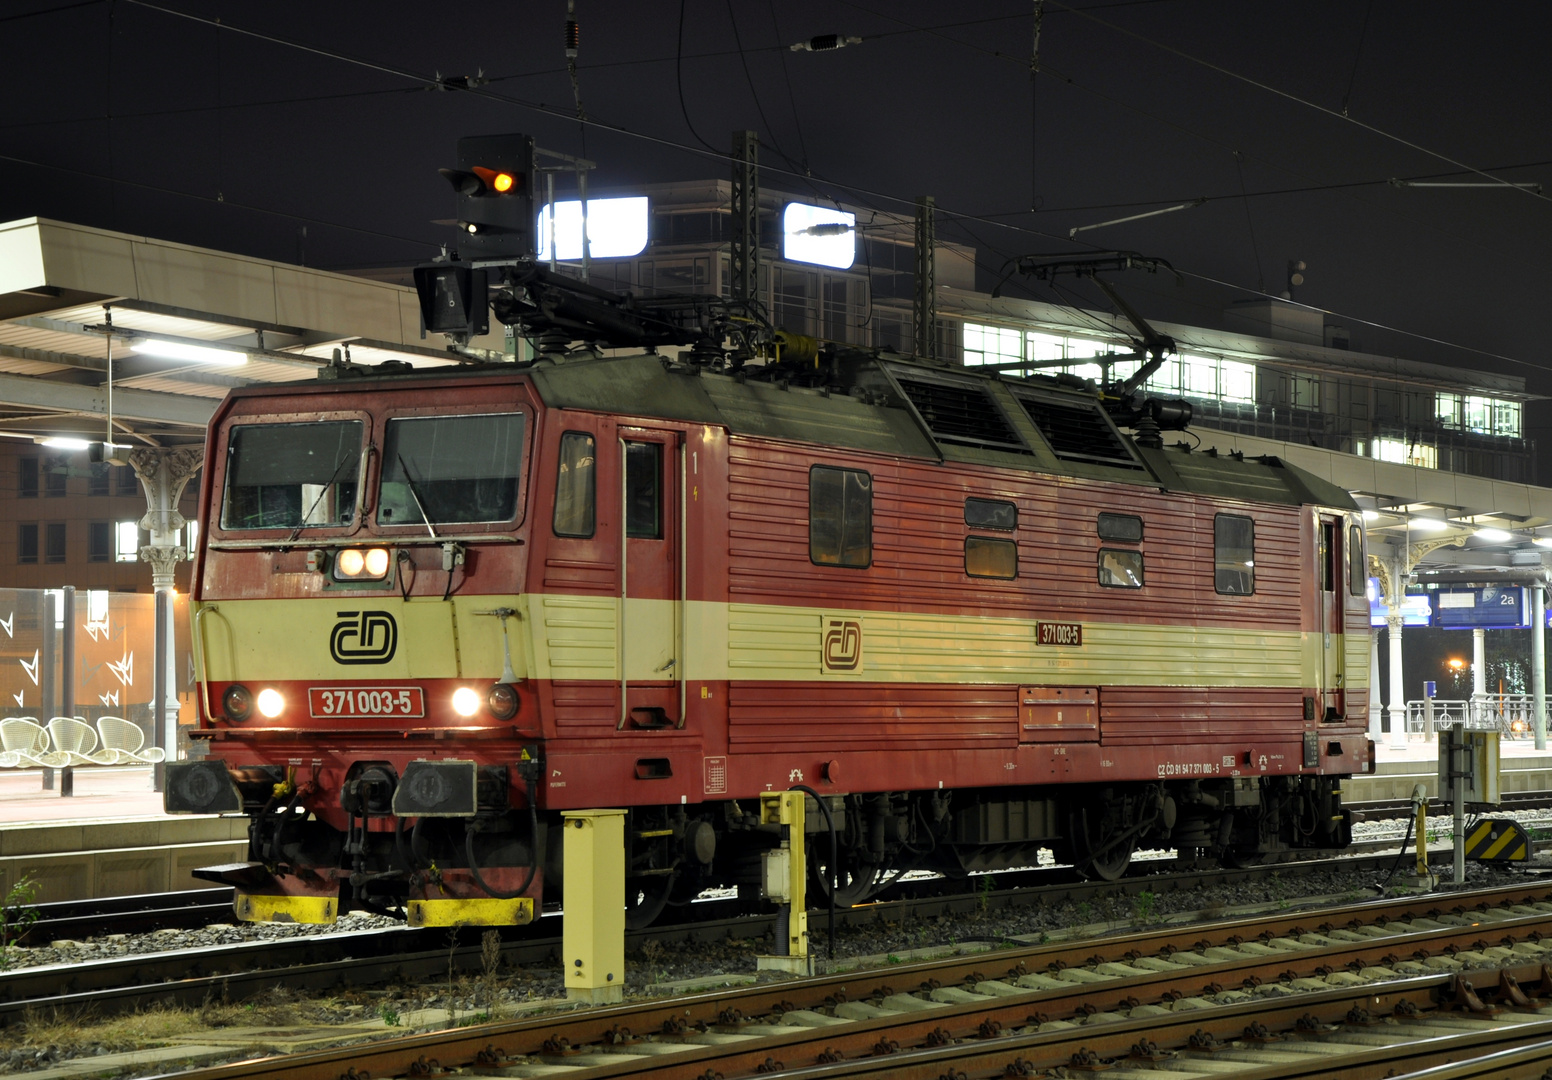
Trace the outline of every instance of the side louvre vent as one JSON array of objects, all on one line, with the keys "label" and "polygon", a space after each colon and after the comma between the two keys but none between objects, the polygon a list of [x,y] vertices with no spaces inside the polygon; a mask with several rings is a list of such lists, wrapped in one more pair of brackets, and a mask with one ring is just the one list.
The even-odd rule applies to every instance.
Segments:
[{"label": "side louvre vent", "polygon": [[1097,463],[1135,469],[1141,468],[1098,405],[1051,401],[1019,395],[1019,400],[1033,422],[1060,460]]},{"label": "side louvre vent", "polygon": [[897,377],[897,382],[921,416],[931,433],[939,442],[981,447],[1023,454],[1030,453],[985,389],[974,385],[954,385]]}]

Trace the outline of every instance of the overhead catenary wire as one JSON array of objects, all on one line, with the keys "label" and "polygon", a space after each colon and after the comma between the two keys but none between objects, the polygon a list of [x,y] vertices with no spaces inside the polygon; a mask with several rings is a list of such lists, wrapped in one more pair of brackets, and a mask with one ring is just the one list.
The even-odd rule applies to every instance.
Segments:
[{"label": "overhead catenary wire", "polygon": [[[222,21],[220,25],[231,32],[302,51],[426,85],[433,81],[422,74],[366,58],[356,57]],[[1544,366],[1472,346],[1458,344],[1429,335],[1405,330],[1359,317],[1327,312],[1355,323],[1484,357],[1539,370],[1550,369]],[[728,154],[709,147],[702,149],[669,139],[590,117],[582,123],[651,144],[726,161]],[[539,102],[526,101],[493,91],[488,86],[458,84],[450,89],[538,112],[552,117],[565,116],[560,111]],[[975,221],[1023,234],[1057,240],[1067,240],[1043,231],[939,206],[938,212],[941,217],[961,223]],[[151,0],[124,0],[122,2],[185,20],[212,25],[217,22],[213,18],[177,10]],[[813,178],[855,195],[863,194],[905,206],[914,205],[912,199],[819,177]],[[1181,271],[1184,276],[1239,291],[1255,291],[1205,275]],[[797,173],[771,165],[766,171],[798,177]],[[1465,171],[1479,172],[1471,167],[1451,162]],[[300,217],[271,211],[261,211],[279,216]],[[1064,5],[1064,10],[1079,12]],[[20,159],[0,157],[3,161]],[[1094,245],[1082,245],[1099,250]]]},{"label": "overhead catenary wire", "polygon": [[[1171,54],[1179,58],[1306,108],[1357,127],[1376,136],[1497,183],[1508,184],[1503,179],[1454,158],[1379,127],[1272,85],[1200,57],[1131,29],[1098,17],[1087,11],[1056,0],[1049,0],[1054,4],[1086,20]],[[1537,199],[1548,200],[1541,192],[1526,192]]]}]

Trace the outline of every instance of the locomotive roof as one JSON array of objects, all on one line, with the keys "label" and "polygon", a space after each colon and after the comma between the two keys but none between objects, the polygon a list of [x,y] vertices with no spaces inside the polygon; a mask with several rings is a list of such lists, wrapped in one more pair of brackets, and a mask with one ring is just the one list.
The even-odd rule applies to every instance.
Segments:
[{"label": "locomotive roof", "polygon": [[1143,448],[1119,431],[1091,392],[1065,388],[1053,382],[1002,378],[975,371],[861,356],[841,365],[850,392],[806,388],[693,370],[675,371],[656,357],[629,356],[536,365],[530,371],[541,398],[551,406],[724,425],[732,432],[921,458],[946,460],[1113,481],[1250,501],[1358,509],[1347,491],[1279,459],[1194,450],[1185,443],[1163,449]]},{"label": "locomotive roof", "polygon": [[[1359,509],[1344,489],[1279,459],[1196,449],[1183,441],[1161,449],[1144,448],[1119,430],[1093,393],[1046,379],[1023,379],[858,352],[844,356],[838,366],[841,389],[812,389],[733,374],[715,374],[647,353],[526,365],[484,364],[432,372],[383,371],[357,367],[321,373],[328,391],[345,391],[477,376],[527,374],[547,406],[725,426],[730,432],[931,460],[952,461],[1082,478],[1099,479],[1247,501]],[[297,392],[297,383],[233,390],[232,398]]]}]

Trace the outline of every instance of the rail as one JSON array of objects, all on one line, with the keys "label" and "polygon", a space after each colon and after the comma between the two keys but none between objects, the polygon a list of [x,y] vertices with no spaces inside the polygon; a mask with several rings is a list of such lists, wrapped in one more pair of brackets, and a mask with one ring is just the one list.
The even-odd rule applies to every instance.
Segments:
[{"label": "rail", "polygon": [[1528,694],[1490,693],[1475,695],[1469,699],[1433,699],[1411,700],[1407,702],[1407,731],[1427,736],[1443,727],[1463,727],[1468,729],[1498,731],[1510,738],[1529,738],[1534,730],[1534,698]]}]

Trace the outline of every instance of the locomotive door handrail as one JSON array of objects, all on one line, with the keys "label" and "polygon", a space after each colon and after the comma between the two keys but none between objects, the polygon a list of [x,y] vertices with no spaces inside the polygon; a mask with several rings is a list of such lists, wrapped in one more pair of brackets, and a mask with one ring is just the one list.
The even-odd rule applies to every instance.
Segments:
[{"label": "locomotive door handrail", "polygon": [[687,440],[681,437],[679,441],[679,464],[680,480],[677,493],[680,511],[677,541],[679,549],[679,593],[676,625],[675,672],[679,686],[679,713],[676,729],[684,729],[687,719],[687,670],[686,625],[688,600],[687,583],[687,555],[688,547],[687,524],[688,489],[686,469],[687,457]]},{"label": "locomotive door handrail", "polygon": [[201,712],[207,724],[214,727],[214,718],[209,709],[208,685],[209,681],[206,660],[206,644],[204,636],[204,617],[209,613],[219,614],[219,607],[214,604],[201,604],[194,612],[191,630],[191,649],[193,656],[197,694],[199,698]]},{"label": "locomotive door handrail", "polygon": [[629,714],[629,681],[626,663],[626,617],[628,606],[628,580],[629,528],[628,524],[629,498],[628,486],[625,482],[627,447],[625,437],[618,436],[620,473],[618,487],[620,494],[620,544],[619,563],[620,597],[617,621],[617,651],[620,679],[620,714],[617,724],[617,730],[624,730]]}]

